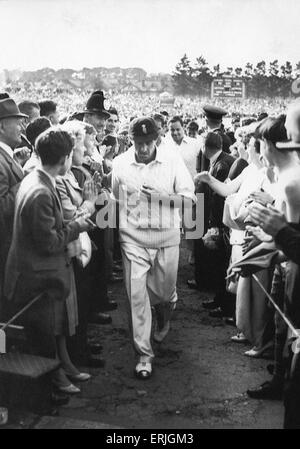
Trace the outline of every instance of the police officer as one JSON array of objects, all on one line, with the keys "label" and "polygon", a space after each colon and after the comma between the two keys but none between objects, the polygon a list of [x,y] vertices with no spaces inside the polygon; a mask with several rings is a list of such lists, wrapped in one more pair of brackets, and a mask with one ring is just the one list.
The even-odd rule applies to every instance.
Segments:
[{"label": "police officer", "polygon": [[[221,138],[221,148],[223,152],[230,153],[229,148],[233,143],[228,135],[225,133],[222,118],[228,113],[223,109],[216,106],[206,104],[203,108],[203,114],[205,115],[206,121],[207,132],[212,132],[218,134]],[[198,289],[204,286],[205,279],[200,279],[198,267],[201,265],[203,257],[203,243],[202,238],[194,241],[195,261],[195,279],[188,280],[187,283],[190,288]],[[206,233],[208,229],[208,221],[210,206],[210,197],[208,185],[203,183],[197,183],[196,192],[204,194],[204,233]],[[197,172],[208,171],[210,164],[209,159],[205,157],[203,149],[201,149],[197,158]]]},{"label": "police officer", "polygon": [[[205,116],[206,120],[207,131],[216,133],[220,135],[222,140],[222,151],[227,152],[225,153],[230,153],[230,147],[233,143],[229,136],[225,133],[223,124],[221,119],[228,113],[224,109],[211,105],[205,105],[203,108],[203,112]],[[207,171],[209,164],[208,159],[204,156],[202,152],[200,152],[197,167],[197,171],[199,172],[203,171]]]},{"label": "police officer", "polygon": [[220,135],[222,140],[222,151],[229,153],[229,149],[233,142],[231,140],[229,136],[225,133],[224,128],[222,121],[223,116],[227,115],[227,112],[222,108],[210,105],[206,105],[203,107],[203,111],[206,118],[206,123],[207,127],[210,132],[214,132]]}]

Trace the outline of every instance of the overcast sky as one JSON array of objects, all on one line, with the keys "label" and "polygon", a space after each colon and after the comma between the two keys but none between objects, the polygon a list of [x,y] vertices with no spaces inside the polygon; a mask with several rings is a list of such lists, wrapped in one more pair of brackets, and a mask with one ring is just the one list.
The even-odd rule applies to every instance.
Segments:
[{"label": "overcast sky", "polygon": [[242,65],[249,61],[255,63],[263,59],[268,61],[277,59],[281,62],[288,60],[294,63],[300,61],[300,0],[71,0],[0,0],[0,70],[18,68],[29,70],[43,67],[80,69],[84,67],[96,67],[100,66],[141,67],[150,72],[171,72],[185,51],[192,61],[201,54],[207,59],[210,65],[221,63],[222,67]]}]

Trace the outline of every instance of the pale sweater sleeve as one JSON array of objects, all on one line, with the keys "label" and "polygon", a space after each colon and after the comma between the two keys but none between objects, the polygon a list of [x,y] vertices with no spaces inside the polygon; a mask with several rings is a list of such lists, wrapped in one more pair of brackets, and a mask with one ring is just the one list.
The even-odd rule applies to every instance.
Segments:
[{"label": "pale sweater sleeve", "polygon": [[175,178],[174,181],[174,193],[191,199],[196,202],[196,197],[194,193],[195,188],[193,180],[184,162],[181,157],[177,157],[174,161]]}]

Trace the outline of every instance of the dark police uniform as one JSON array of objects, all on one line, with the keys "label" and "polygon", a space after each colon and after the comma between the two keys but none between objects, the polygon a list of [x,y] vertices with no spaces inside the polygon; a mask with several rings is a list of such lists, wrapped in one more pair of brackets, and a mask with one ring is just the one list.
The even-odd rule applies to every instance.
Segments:
[{"label": "dark police uniform", "polygon": [[[212,208],[215,212],[217,208],[220,212],[220,207],[215,208],[218,201],[217,197],[219,197],[223,211],[224,201],[219,195],[212,194],[211,190],[206,183],[198,183],[196,190],[196,193],[204,193],[204,234],[207,232],[208,228],[214,226],[211,224],[212,218],[211,214]],[[205,259],[204,254],[204,245],[202,239],[197,239],[194,244],[195,248],[195,278],[198,288],[202,285],[207,277],[203,275],[206,270],[204,270],[203,263]],[[209,131],[220,135],[222,142],[222,159],[229,157],[231,163],[228,168],[225,178],[217,176],[217,179],[223,181],[227,178],[229,169],[234,160],[229,154],[229,148],[232,144],[231,140],[225,133],[221,126]],[[203,108],[203,112],[208,119],[217,120],[221,120],[227,113],[224,109],[211,105],[205,105]],[[200,150],[197,160],[197,172],[206,171],[209,169],[210,162]],[[222,172],[224,168],[223,166],[225,162],[215,164],[215,168],[220,168],[220,164],[222,165]],[[216,173],[214,169],[214,173],[210,173],[215,177]]]},{"label": "dark police uniform", "polygon": [[[226,291],[225,284],[226,269],[228,265],[230,253],[224,240],[226,231],[222,221],[224,204],[225,199],[215,192],[206,184],[206,189],[204,192],[204,210],[205,232],[211,228],[219,228],[219,237],[217,241],[217,248],[213,250],[206,248],[203,239],[199,239],[196,243],[195,248],[195,278],[198,286],[204,283],[204,279],[207,283],[215,285],[216,303],[222,305]],[[210,174],[223,183],[227,178],[231,167],[235,159],[231,156],[222,151],[210,169]]]},{"label": "dark police uniform", "polygon": [[[208,119],[217,120],[222,120],[222,117],[228,113],[224,109],[211,105],[205,105],[203,108],[203,112]],[[224,130],[222,124],[218,127],[209,131],[214,132],[221,136],[222,142],[222,150],[226,153],[230,152],[229,148],[233,143],[228,134]],[[203,154],[201,150],[198,157],[197,166],[197,172],[206,171],[209,165],[209,161]]]}]

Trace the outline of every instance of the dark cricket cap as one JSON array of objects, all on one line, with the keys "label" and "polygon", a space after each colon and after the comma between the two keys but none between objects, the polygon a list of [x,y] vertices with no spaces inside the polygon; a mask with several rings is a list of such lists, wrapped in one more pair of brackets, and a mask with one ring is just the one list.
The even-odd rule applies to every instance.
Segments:
[{"label": "dark cricket cap", "polygon": [[228,112],[223,109],[212,105],[209,105],[207,104],[203,106],[203,111],[206,117],[215,120],[221,120],[223,116],[225,116],[227,113]]},{"label": "dark cricket cap", "polygon": [[129,132],[130,136],[134,139],[144,140],[152,140],[150,139],[156,140],[158,137],[158,129],[156,124],[153,118],[149,117],[143,117],[139,118],[135,118],[130,124],[130,128]]}]

